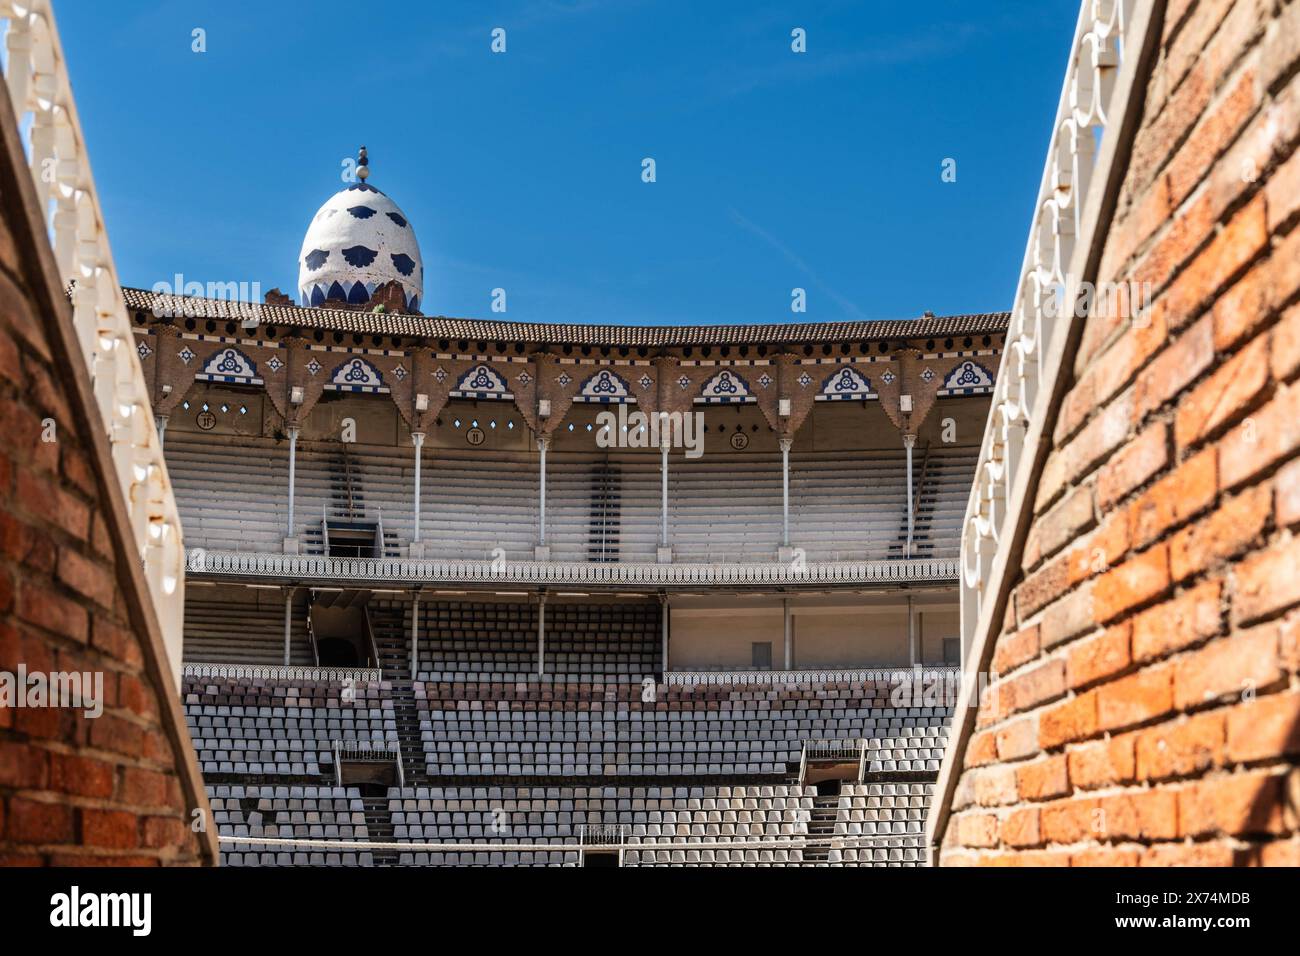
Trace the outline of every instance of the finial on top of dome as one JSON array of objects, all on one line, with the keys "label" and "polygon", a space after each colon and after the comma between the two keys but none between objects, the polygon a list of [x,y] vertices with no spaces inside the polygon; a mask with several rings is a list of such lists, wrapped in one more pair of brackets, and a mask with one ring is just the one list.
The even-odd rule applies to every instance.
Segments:
[{"label": "finial on top of dome", "polygon": [[364,182],[369,176],[367,152],[366,148],[363,144],[359,150],[356,173],[359,179]]}]

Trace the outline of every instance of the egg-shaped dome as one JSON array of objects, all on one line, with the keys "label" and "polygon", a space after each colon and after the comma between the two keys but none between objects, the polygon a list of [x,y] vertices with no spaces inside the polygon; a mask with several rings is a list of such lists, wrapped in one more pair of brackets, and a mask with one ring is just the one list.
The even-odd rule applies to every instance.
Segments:
[{"label": "egg-shaped dome", "polygon": [[423,267],[418,243],[408,219],[389,197],[364,181],[367,171],[363,149],[358,181],[335,194],[319,209],[306,232],[299,258],[299,300],[302,306],[322,306],[329,298],[365,305],[378,288],[394,280],[403,289],[407,310],[417,311],[422,295]]}]

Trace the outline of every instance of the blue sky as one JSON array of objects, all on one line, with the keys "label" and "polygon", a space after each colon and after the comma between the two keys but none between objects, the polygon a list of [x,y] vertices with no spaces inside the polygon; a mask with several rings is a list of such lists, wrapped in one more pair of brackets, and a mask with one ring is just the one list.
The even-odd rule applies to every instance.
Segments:
[{"label": "blue sky", "polygon": [[[518,0],[512,3],[289,2],[58,0],[56,11],[119,274],[126,284],[148,287],[182,273],[186,280],[253,283],[293,291],[302,235],[319,205],[340,187],[340,163],[363,142],[371,154],[372,184],[391,195],[415,226],[425,263],[425,313],[551,322],[686,323],[833,321],[986,311],[1008,308],[1019,267],[1078,7],[1077,0],[773,3]],[[492,315],[491,289],[506,288],[508,314]],[[793,287],[807,289],[807,314],[790,313]],[[506,29],[506,54],[490,52],[492,28]],[[808,52],[791,52],[791,29],[806,30]],[[657,183],[640,181],[645,156],[656,159]],[[206,30],[206,53],[191,51],[193,29]],[[955,158],[957,182],[942,182],[942,163]]]}]

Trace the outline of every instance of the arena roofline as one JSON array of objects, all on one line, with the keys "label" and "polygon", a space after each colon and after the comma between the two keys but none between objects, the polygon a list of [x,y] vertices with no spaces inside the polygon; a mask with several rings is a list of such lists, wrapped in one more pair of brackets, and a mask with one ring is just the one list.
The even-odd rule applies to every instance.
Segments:
[{"label": "arena roofline", "polygon": [[910,338],[990,335],[1006,333],[1010,312],[974,313],[949,316],[926,315],[915,319],[756,324],[634,325],[608,325],[569,323],[533,323],[305,307],[289,304],[261,303],[163,293],[123,286],[123,293],[128,311],[166,317],[237,321],[253,318],[264,324],[368,335],[419,337],[433,339],[524,342],[541,346],[560,345],[615,347],[672,347],[702,345],[748,345],[825,344]]}]

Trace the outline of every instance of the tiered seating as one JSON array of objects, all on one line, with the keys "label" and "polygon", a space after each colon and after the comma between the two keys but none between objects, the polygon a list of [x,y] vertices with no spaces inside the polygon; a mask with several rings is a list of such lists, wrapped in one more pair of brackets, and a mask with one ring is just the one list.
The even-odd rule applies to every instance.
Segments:
[{"label": "tiered seating", "polygon": [[962,524],[978,459],[978,449],[941,446],[928,449],[914,528],[915,555],[919,557],[954,558],[958,555]]},{"label": "tiered seating", "polygon": [[830,865],[920,865],[924,860],[924,837],[925,815],[933,793],[933,784],[871,783],[867,784],[844,784],[840,794],[834,834],[850,838],[871,837],[870,846],[831,848],[829,856]]},{"label": "tiered seating", "polygon": [[[208,785],[207,790],[218,831],[221,835],[234,837],[358,841],[369,840],[362,798],[357,788],[317,786],[244,786]],[[330,866],[372,866],[372,853],[353,849],[331,850],[327,848],[284,850],[262,844],[237,842],[222,845],[221,864],[235,866],[278,866],[301,865]]]},{"label": "tiered seating", "polygon": [[[282,665],[284,661],[284,604],[280,593],[260,591],[243,588],[215,588],[191,586],[186,595],[184,630],[184,653],[186,662]],[[293,606],[291,616],[290,665],[306,666],[314,663],[307,633],[306,603],[301,601]]]},{"label": "tiered seating", "polygon": [[[471,602],[439,602],[420,605],[420,680],[433,683],[484,682],[514,682],[535,677],[537,670],[537,608],[526,603],[490,604]],[[550,680],[572,678],[610,683],[637,682],[660,671],[659,606],[651,604],[550,604],[546,608],[545,666]]]},{"label": "tiered seating", "polygon": [[[576,851],[557,848],[579,841],[582,826],[622,825],[629,844],[652,844],[686,840],[776,840],[806,834],[813,790],[788,786],[720,787],[498,787],[390,788],[388,804],[398,842],[466,843],[464,852],[415,851],[401,854],[398,862],[409,865],[575,865],[579,859]],[[650,865],[680,862],[718,864],[756,862],[781,865],[802,863],[801,850],[744,849],[641,849],[626,852],[625,865]],[[557,850],[471,850],[472,844],[555,845]]]},{"label": "tiered seating", "polygon": [[334,741],[354,750],[387,750],[396,749],[398,738],[389,685],[359,680],[346,687],[340,679],[237,677],[186,677],[183,689],[186,718],[203,773],[260,776],[287,775],[312,777],[328,771],[332,765]]},{"label": "tiered seating", "polygon": [[951,708],[896,708],[889,705],[890,682],[874,683],[842,682],[803,686],[759,687],[748,685],[657,686],[651,695],[639,684],[530,681],[526,683],[415,683],[427,772],[432,776],[660,776],[783,775],[800,760],[804,740],[868,738],[869,772],[937,772]]}]

